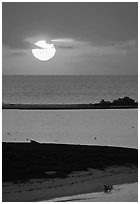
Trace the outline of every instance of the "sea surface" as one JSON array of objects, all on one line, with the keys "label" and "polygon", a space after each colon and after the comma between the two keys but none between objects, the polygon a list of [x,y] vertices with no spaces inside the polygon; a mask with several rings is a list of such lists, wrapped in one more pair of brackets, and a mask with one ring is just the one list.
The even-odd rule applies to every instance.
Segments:
[{"label": "sea surface", "polygon": [[138,80],[137,76],[43,76],[34,76],[30,75],[26,76],[12,75],[6,75],[8,76],[3,76],[2,81],[2,87],[3,91],[2,94],[3,98],[2,99],[3,103],[22,103],[45,104],[54,104],[77,103],[92,103],[99,102],[101,99],[110,100],[116,99],[120,97],[128,96],[136,100],[138,99]]}]

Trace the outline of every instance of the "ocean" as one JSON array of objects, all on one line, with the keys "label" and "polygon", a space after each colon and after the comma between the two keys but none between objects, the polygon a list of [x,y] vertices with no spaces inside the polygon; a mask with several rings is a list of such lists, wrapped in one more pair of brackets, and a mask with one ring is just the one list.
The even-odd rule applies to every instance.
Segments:
[{"label": "ocean", "polygon": [[32,75],[25,76],[17,75],[5,75],[2,79],[2,99],[3,103],[14,103],[16,104],[21,103],[44,104],[54,104],[77,103],[92,103],[99,102],[101,99],[110,100],[116,99],[120,97],[128,96],[138,101],[138,76],[76,76],[78,75],[70,76],[50,76],[38,75],[40,76]]}]

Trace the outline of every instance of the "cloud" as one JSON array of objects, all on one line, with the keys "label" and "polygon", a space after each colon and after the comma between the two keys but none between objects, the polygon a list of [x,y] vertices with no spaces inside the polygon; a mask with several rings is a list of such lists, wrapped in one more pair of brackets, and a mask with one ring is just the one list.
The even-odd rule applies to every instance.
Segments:
[{"label": "cloud", "polygon": [[56,42],[69,43],[75,43],[76,41],[76,40],[69,38],[63,38],[61,39],[53,39],[52,42]]},{"label": "cloud", "polygon": [[107,42],[104,44],[99,43],[101,42],[92,43],[84,41],[79,41],[74,39],[64,38],[62,39],[56,39],[52,40],[52,41],[56,47],[56,48],[61,49],[72,49],[73,55],[78,56],[89,56],[95,57],[100,56],[106,56],[131,55],[137,55],[137,40],[133,40],[118,42]]},{"label": "cloud", "polygon": [[52,41],[51,40],[51,38],[47,36],[43,35],[42,36],[36,37],[29,37],[24,39],[24,41],[30,44],[32,44],[32,45],[41,40],[46,40],[48,42]]},{"label": "cloud", "polygon": [[29,50],[21,49],[13,49],[6,45],[3,45],[2,52],[3,56],[10,56],[8,57],[12,56],[10,57],[15,56],[23,56],[28,54]]},{"label": "cloud", "polygon": [[[119,41],[107,42],[103,44],[99,42],[91,43],[87,41],[81,41],[76,39],[68,38],[62,38],[58,39],[53,39],[52,41],[56,48],[57,54],[60,58],[62,57],[66,57],[68,61],[72,59],[71,58],[72,56],[73,60],[92,60],[96,59],[97,60],[101,60],[101,58],[104,59],[107,57],[114,58],[114,57],[131,56],[135,56],[137,57],[138,48],[138,44],[137,40],[133,39],[128,41]],[[28,49],[13,49],[8,46],[4,45],[3,48],[3,56],[10,56],[21,57],[24,55],[28,55],[32,48]],[[36,42],[37,38],[27,38],[24,40],[29,42],[32,43],[33,41]]]},{"label": "cloud", "polygon": [[81,48],[79,47],[85,44],[85,42],[75,40],[75,39],[68,38],[64,38],[62,39],[55,39],[51,40],[55,46],[56,48],[61,49],[72,49]]},{"label": "cloud", "polygon": [[74,49],[75,47],[71,45],[66,45],[68,46],[64,45],[57,45],[56,48],[63,49]]},{"label": "cloud", "polygon": [[3,73],[6,74],[121,74],[119,73],[130,74],[137,73],[137,40],[133,39],[128,41],[114,42],[108,42],[104,43],[98,42],[94,42],[83,41],[75,39],[69,38],[64,38],[56,39],[52,40],[56,48],[56,54],[53,59],[44,63],[34,58],[31,51],[33,47],[30,42],[34,39],[32,38],[26,41],[30,41],[28,49],[14,49],[6,45],[3,45]]},{"label": "cloud", "polygon": [[123,50],[123,54],[126,55],[130,56],[134,56],[138,54],[138,41],[136,40],[128,40],[130,41],[120,42],[117,46],[121,48]]},{"label": "cloud", "polygon": [[117,56],[121,55],[128,56],[136,56],[137,54],[137,49],[138,51],[137,44],[138,44],[137,40],[133,39],[128,41],[110,41],[103,44],[104,43],[98,42],[94,42],[83,41],[71,38],[61,38],[51,39],[50,37],[42,36],[39,37],[30,37],[25,39],[25,41],[31,44],[33,44],[41,39],[51,42],[52,41],[55,46],[57,51],[63,55],[67,55],[75,57],[81,57],[84,59],[88,57],[88,58],[106,56]]},{"label": "cloud", "polygon": [[132,39],[132,40],[125,41],[113,42],[108,42],[107,45],[114,47],[114,49],[120,50],[122,53],[122,54],[127,55],[133,55],[131,56],[139,54],[138,53],[138,41],[136,39]]}]

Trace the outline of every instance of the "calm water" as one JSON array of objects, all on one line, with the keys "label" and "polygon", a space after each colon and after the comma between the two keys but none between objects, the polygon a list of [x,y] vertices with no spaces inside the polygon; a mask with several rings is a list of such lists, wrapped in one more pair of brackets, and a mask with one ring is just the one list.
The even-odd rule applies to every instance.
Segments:
[{"label": "calm water", "polygon": [[138,96],[138,85],[137,87],[138,82],[136,76],[3,76],[3,103],[40,103],[44,104],[45,103],[92,103],[100,101],[101,99],[112,100],[121,97],[128,96],[136,100]]}]

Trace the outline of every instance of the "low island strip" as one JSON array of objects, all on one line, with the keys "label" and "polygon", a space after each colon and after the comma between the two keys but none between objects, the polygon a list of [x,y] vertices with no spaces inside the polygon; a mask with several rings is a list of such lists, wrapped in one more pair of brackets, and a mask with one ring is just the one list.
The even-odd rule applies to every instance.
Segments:
[{"label": "low island strip", "polygon": [[136,101],[128,97],[123,97],[125,98],[118,98],[117,100],[109,101],[102,100],[98,103],[91,104],[93,103],[85,104],[7,104],[3,103],[2,105],[2,109],[13,109],[30,110],[52,110],[75,109],[127,109],[138,108],[138,102],[134,102]]}]

